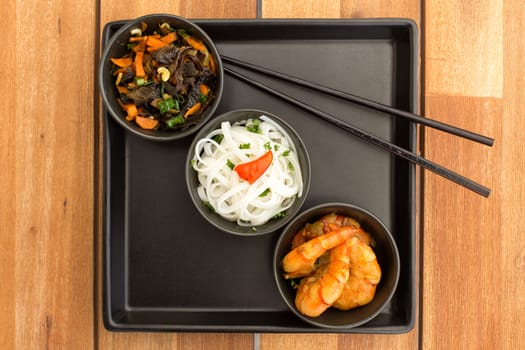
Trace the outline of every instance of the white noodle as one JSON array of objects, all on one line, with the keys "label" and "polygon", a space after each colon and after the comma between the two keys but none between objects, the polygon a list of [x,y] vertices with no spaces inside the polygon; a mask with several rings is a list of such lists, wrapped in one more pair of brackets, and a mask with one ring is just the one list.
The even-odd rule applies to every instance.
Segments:
[{"label": "white noodle", "polygon": [[[220,215],[229,221],[235,221],[242,226],[253,226],[262,225],[278,214],[288,209],[303,192],[303,184],[301,170],[295,146],[287,132],[271,119],[266,116],[261,116],[258,120],[259,133],[249,131],[246,126],[253,124],[254,118],[232,124],[228,122],[221,123],[220,129],[215,130],[196,143],[192,165],[197,174],[199,185],[197,190],[201,200],[209,205]],[[233,166],[256,159],[266,153],[271,148],[273,155],[273,161],[267,170],[252,184],[239,177]],[[222,139],[219,144],[214,138],[222,134]]]}]

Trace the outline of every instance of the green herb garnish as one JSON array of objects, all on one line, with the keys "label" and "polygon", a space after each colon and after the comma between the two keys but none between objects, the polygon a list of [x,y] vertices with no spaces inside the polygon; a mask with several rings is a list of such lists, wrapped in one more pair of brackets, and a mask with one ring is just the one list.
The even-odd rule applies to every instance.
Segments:
[{"label": "green herb garnish", "polygon": [[228,159],[227,162],[227,166],[231,169],[233,170],[235,166],[235,164],[230,161],[232,160]]},{"label": "green herb garnish", "polygon": [[269,141],[264,144],[264,148],[267,150],[271,150],[271,146]]},{"label": "green herb garnish", "polygon": [[170,128],[172,128],[178,125],[186,123],[185,122],[185,120],[183,116],[179,114],[179,115],[176,116],[171,118],[166,121],[166,125]]},{"label": "green herb garnish", "polygon": [[268,188],[260,194],[259,197],[264,197],[270,193],[271,192],[270,188]]},{"label": "green herb garnish", "polygon": [[211,204],[210,202],[206,201],[202,203],[205,205],[203,206],[205,206],[213,213],[215,213],[215,209],[214,208]]},{"label": "green herb garnish", "polygon": [[200,93],[198,97],[199,102],[203,103],[201,104],[206,104],[207,100],[208,100],[208,96]]},{"label": "green herb garnish", "polygon": [[291,162],[288,162],[288,169],[293,172],[295,170],[294,167]]},{"label": "green herb garnish", "polygon": [[285,156],[283,157],[289,156],[289,155],[291,151],[288,149],[282,153],[281,156]]},{"label": "green herb garnish", "polygon": [[213,135],[212,140],[213,140],[218,144],[220,144],[224,138],[224,135],[222,134],[218,134],[214,136]]},{"label": "green herb garnish", "polygon": [[251,143],[244,143],[246,144],[241,144],[239,145],[239,149],[249,149],[251,145],[249,144]]},{"label": "green herb garnish", "polygon": [[166,113],[169,111],[174,109],[178,111],[179,107],[178,101],[177,101],[170,97],[171,98],[165,99],[159,102],[159,109],[161,113]]},{"label": "green herb garnish", "polygon": [[260,133],[259,124],[260,126],[260,121],[257,119],[251,119],[251,123],[246,125],[246,129],[251,132],[256,133]]},{"label": "green herb garnish", "polygon": [[285,211],[282,211],[278,213],[273,216],[272,219],[277,219],[286,217],[287,215]]},{"label": "green herb garnish", "polygon": [[140,87],[140,86],[144,86],[145,84],[145,79],[141,77],[135,77],[135,84]]}]

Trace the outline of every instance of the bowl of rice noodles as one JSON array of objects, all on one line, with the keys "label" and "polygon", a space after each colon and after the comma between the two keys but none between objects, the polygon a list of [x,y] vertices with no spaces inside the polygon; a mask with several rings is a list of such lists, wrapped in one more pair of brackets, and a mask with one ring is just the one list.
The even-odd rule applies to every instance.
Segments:
[{"label": "bowl of rice noodles", "polygon": [[227,112],[213,118],[196,135],[189,149],[185,174],[187,186],[194,205],[202,216],[215,227],[228,233],[245,236],[262,235],[277,231],[289,222],[300,210],[308,194],[311,174],[310,161],[306,148],[300,137],[291,125],[272,113],[260,110],[242,109]]}]

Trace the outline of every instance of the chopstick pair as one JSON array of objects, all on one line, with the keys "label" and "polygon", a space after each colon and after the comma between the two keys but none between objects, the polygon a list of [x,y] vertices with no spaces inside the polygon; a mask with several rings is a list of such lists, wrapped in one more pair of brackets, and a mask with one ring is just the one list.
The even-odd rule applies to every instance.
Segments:
[{"label": "chopstick pair", "polygon": [[[309,112],[322,119],[333,124],[355,136],[360,138],[439,175],[485,197],[490,195],[490,189],[438,164],[354,126],[312,106],[229,68],[225,67],[224,71],[234,77]],[[383,112],[399,116],[418,123],[489,146],[493,145],[494,139],[433,120],[429,119],[370,100],[311,82],[263,67],[222,55],[222,60],[227,63],[261,73],[316,90],[367,107]]]}]

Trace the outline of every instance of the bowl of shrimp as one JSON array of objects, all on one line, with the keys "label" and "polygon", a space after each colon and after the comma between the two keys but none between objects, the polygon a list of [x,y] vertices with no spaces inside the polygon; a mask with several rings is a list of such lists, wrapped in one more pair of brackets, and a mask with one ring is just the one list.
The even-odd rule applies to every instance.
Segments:
[{"label": "bowl of shrimp", "polygon": [[372,320],[387,306],[397,287],[400,271],[400,261],[398,249],[394,238],[385,225],[375,216],[367,210],[348,203],[325,203],[310,208],[297,215],[284,229],[276,244],[273,261],[274,276],[279,292],[287,306],[297,317],[310,324],[318,327],[336,329],[347,329],[356,327]]},{"label": "bowl of shrimp", "polygon": [[220,230],[231,234],[243,236],[258,236],[275,232],[281,229],[299,212],[309,192],[311,169],[309,156],[305,146],[300,137],[293,127],[275,114],[257,109],[240,109],[226,112],[213,118],[197,133],[189,149],[185,173],[187,187],[194,205],[204,219]]}]

